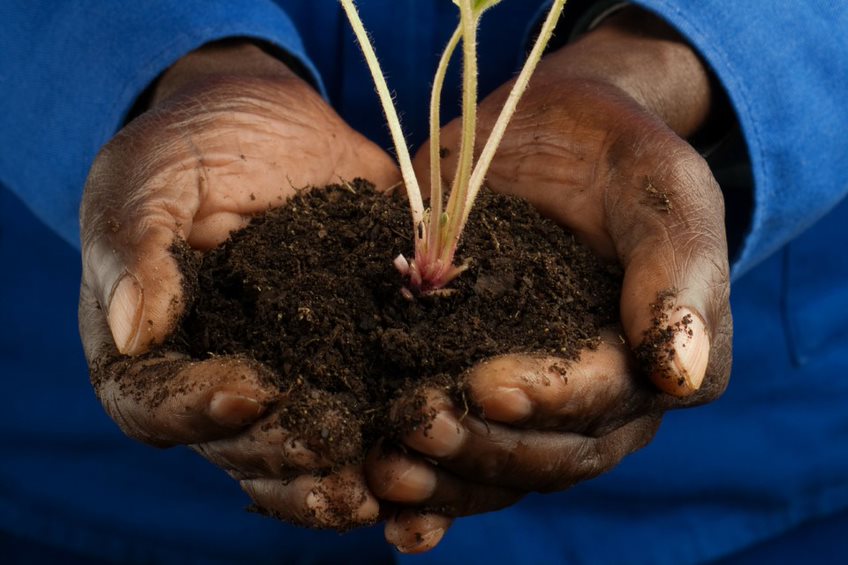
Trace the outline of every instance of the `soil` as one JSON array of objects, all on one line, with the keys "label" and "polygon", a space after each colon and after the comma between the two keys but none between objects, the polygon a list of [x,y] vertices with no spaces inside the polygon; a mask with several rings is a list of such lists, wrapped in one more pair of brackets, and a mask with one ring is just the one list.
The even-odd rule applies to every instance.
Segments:
[{"label": "soil", "polygon": [[183,266],[188,307],[178,330],[165,348],[178,350],[200,359],[223,355],[242,355],[270,367],[287,398],[279,413],[279,424],[304,440],[306,445],[340,464],[358,459],[381,438],[394,438],[428,422],[421,390],[429,386],[442,387],[460,403],[465,402],[461,374],[475,363],[488,357],[516,352],[549,354],[573,361],[583,347],[597,345],[600,328],[617,322],[621,270],[600,261],[564,229],[539,216],[531,206],[518,199],[482,192],[463,237],[456,261],[471,260],[470,268],[451,284],[453,295],[407,298],[400,292],[405,283],[391,261],[400,251],[410,257],[411,237],[409,209],[401,197],[378,194],[369,183],[360,180],[298,195],[285,206],[260,215],[221,246],[203,255],[175,248]]}]

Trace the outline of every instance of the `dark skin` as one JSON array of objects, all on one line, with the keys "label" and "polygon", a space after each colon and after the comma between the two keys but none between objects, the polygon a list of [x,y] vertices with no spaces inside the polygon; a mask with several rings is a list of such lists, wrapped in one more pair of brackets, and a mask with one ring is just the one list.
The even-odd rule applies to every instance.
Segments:
[{"label": "dark skin", "polygon": [[[80,329],[89,365],[102,368],[94,381],[96,393],[107,411],[128,436],[156,446],[188,445],[235,478],[256,503],[284,519],[315,527],[371,523],[378,517],[379,505],[366,486],[361,466],[347,468],[323,478],[312,475],[331,465],[318,454],[309,451],[285,430],[266,426],[286,399],[267,378],[268,370],[244,359],[225,357],[198,363],[169,352],[156,357],[135,357],[129,362],[109,362],[116,353],[138,356],[170,334],[182,309],[182,288],[178,266],[169,249],[177,236],[199,251],[214,247],[256,214],[281,204],[301,187],[326,185],[342,178],[368,177],[384,190],[401,179],[396,166],[385,152],[347,126],[311,87],[279,61],[252,44],[237,42],[207,46],[176,63],[157,84],[150,109],[123,129],[99,154],[88,177],[81,210],[83,271],[80,305]],[[337,493],[362,502],[343,516],[330,511],[327,499]]]},{"label": "dark skin", "polygon": [[[636,8],[624,11],[579,41],[545,57],[532,80],[486,179],[491,189],[525,198],[547,215],[573,231],[599,255],[619,262],[625,269],[620,328],[609,328],[598,351],[587,351],[561,376],[556,359],[516,356],[499,358],[475,367],[467,376],[469,396],[486,414],[485,422],[432,390],[430,407],[439,411],[433,429],[406,437],[407,451],[374,452],[369,456],[368,483],[377,496],[407,506],[387,522],[386,538],[407,553],[434,548],[455,517],[493,511],[511,505],[528,493],[559,491],[613,469],[626,455],[646,445],[654,436],[664,411],[701,404],[717,398],[728,384],[732,327],[729,305],[729,277],[721,192],[705,162],[685,140],[709,120],[712,96],[709,78],[699,58],[668,26]],[[663,309],[672,325],[690,314],[692,335],[680,330],[674,336],[675,358],[651,370],[651,387],[634,367],[632,349],[640,345],[655,315],[651,306],[664,291],[675,291]],[[478,142],[483,144],[508,92],[508,83],[480,102]],[[442,166],[446,183],[452,179],[461,128],[456,120],[442,130],[441,145],[449,150]],[[417,154],[416,168],[423,173],[429,169],[427,147]]]},{"label": "dark skin", "polygon": [[[561,360],[512,356],[485,361],[466,375],[472,400],[484,409],[487,421],[467,415],[433,390],[430,404],[440,412],[430,432],[410,434],[405,453],[380,448],[369,455],[364,467],[350,467],[321,480],[311,474],[328,466],[320,454],[309,452],[284,430],[262,431],[262,424],[286,398],[266,383],[264,368],[233,357],[200,362],[177,358],[166,364],[143,356],[125,363],[106,363],[117,352],[138,356],[169,335],[182,308],[179,274],[168,250],[177,234],[201,251],[215,245],[255,213],[281,203],[298,187],[363,176],[385,189],[399,181],[398,169],[384,152],[348,128],[315,92],[275,58],[248,44],[207,47],[180,61],[159,81],[151,109],[127,127],[100,153],[87,182],[82,212],[84,270],[79,325],[90,364],[104,368],[94,387],[106,409],[128,435],[157,446],[188,444],[236,478],[257,503],[287,520],[322,527],[374,521],[383,507],[398,509],[386,521],[386,539],[403,551],[418,552],[436,547],[453,518],[507,507],[529,492],[562,490],[608,470],[652,439],[664,411],[709,402],[725,389],[729,373],[731,325],[722,196],[706,164],[685,140],[709,119],[712,94],[704,67],[688,46],[661,22],[635,9],[621,13],[574,44],[554,52],[543,60],[505,137],[487,181],[494,190],[520,196],[577,234],[601,256],[620,262],[625,271],[620,328],[609,328],[600,348],[569,364],[565,378],[554,368]],[[640,344],[656,313],[650,308],[660,294],[673,289],[673,298],[663,306],[672,324],[688,316],[690,332],[674,333],[675,357],[651,371],[649,383],[634,367],[632,349]],[[507,92],[508,84],[481,101],[478,139],[484,140]],[[349,496],[348,488],[362,492],[364,503],[346,516],[332,515],[323,497]],[[441,144],[457,154],[459,127],[456,121],[443,129]],[[424,179],[428,168],[426,146],[419,153],[415,164]],[[449,156],[442,165],[448,180],[455,165]]]}]

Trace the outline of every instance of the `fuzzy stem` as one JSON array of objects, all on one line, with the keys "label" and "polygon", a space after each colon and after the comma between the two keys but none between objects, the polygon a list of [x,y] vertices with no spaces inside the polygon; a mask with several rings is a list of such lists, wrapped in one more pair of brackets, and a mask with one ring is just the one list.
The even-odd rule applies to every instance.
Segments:
[{"label": "fuzzy stem", "polygon": [[353,0],[340,0],[353,29],[372,75],[395,147],[399,164],[406,188],[412,216],[414,233],[417,241],[419,228],[423,221],[424,213],[424,207],[419,185],[413,167],[409,151],[391,94],[370,40],[354,4]]},{"label": "fuzzy stem", "polygon": [[461,23],[454,32],[447,45],[442,55],[434,78],[430,103],[430,205],[431,209],[428,248],[430,254],[439,249],[440,242],[442,209],[443,205],[442,181],[441,177],[440,114],[441,96],[445,78],[450,61],[462,35],[462,28]]},{"label": "fuzzy stem", "polygon": [[541,30],[534,46],[518,77],[483,149],[471,177],[459,228],[460,232],[466,223],[475,199],[484,182],[486,174],[502,138],[522,96],[527,87],[532,76],[552,35],[557,22],[567,0],[555,0]]},{"label": "fuzzy stem", "polygon": [[466,200],[469,179],[472,173],[476,131],[477,79],[477,55],[476,50],[477,22],[480,12],[475,13],[472,0],[461,0],[460,5],[463,48],[463,89],[462,112],[462,130],[459,159],[448,203],[448,224],[443,244],[442,257],[446,263],[452,262],[453,255],[462,225],[461,219],[464,214],[462,208]]}]

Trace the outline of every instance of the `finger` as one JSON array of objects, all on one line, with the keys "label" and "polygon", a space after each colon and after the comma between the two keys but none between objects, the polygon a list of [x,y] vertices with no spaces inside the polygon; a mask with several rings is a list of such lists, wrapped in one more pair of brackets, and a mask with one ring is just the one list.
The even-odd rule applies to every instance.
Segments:
[{"label": "finger", "polygon": [[398,512],[386,521],[384,532],[387,542],[395,546],[401,553],[412,554],[423,553],[436,547],[443,538],[447,530],[451,526],[453,519],[439,514],[406,509]]},{"label": "finger", "polygon": [[[631,146],[621,166],[629,169],[627,178],[636,180],[613,179],[612,184],[620,182],[621,186],[608,200],[606,215],[607,228],[625,270],[621,302],[621,320],[628,339],[637,349],[638,358],[657,387],[674,396],[688,396],[701,389],[707,375],[711,375],[701,396],[717,396],[726,384],[730,357],[729,271],[722,195],[706,163],[684,142],[669,132],[650,132],[654,140],[639,150],[667,156],[660,164],[644,167]],[[618,149],[611,150],[614,159]]]},{"label": "finger", "polygon": [[165,447],[176,444],[194,444],[230,436],[258,419],[279,396],[263,368],[253,361],[237,357],[216,358],[204,361],[192,361],[181,356],[166,355],[141,359],[117,358],[111,361],[94,362],[91,375],[95,391],[107,412],[127,435],[149,444]]},{"label": "finger", "polygon": [[247,430],[235,436],[192,446],[194,450],[238,480],[266,478],[288,479],[300,474],[330,468],[334,463],[311,450],[288,430],[282,426],[278,414],[272,413],[254,424]]},{"label": "finger", "polygon": [[194,447],[210,461],[228,470],[233,477],[239,479],[268,478],[285,478],[301,472],[310,472],[342,465],[360,459],[362,452],[362,437],[359,429],[349,424],[349,414],[344,408],[344,402],[330,394],[310,388],[295,387],[289,390],[278,401],[273,412],[238,435]]},{"label": "finger", "polygon": [[237,357],[224,357],[194,362],[181,355],[165,353],[154,357],[129,358],[120,356],[112,343],[108,327],[90,287],[83,283],[80,298],[80,329],[94,390],[107,412],[127,435],[144,442],[159,446],[200,443],[229,436],[259,419],[269,406],[281,397],[269,371],[256,362]]},{"label": "finger", "polygon": [[241,486],[254,501],[260,511],[271,515],[279,519],[303,526],[344,530],[373,523],[378,519],[380,509],[378,501],[368,489],[361,468],[356,466],[349,466],[325,477],[310,475],[302,475],[288,482],[272,479],[259,479],[242,481]]},{"label": "finger", "polygon": [[[494,423],[486,423],[472,416],[466,416],[461,421],[454,411],[444,410],[438,413],[430,431],[414,431],[405,438],[406,445],[439,462],[440,466],[458,476],[478,483],[527,491],[551,492],[561,490],[581,481],[592,478],[613,468],[627,455],[646,445],[654,435],[659,424],[659,417],[652,415],[642,417],[598,438],[567,432],[523,430]],[[446,436],[455,448],[449,452],[446,448]]]},{"label": "finger", "polygon": [[578,360],[572,362],[557,358],[527,355],[509,355],[487,360],[471,369],[464,379],[471,402],[481,409],[483,417],[490,421],[506,423],[525,428],[569,431],[598,436],[655,409],[657,393],[647,384],[638,378],[631,351],[618,332],[606,331],[596,349],[583,349]]},{"label": "finger", "polygon": [[[191,220],[199,204],[198,191],[184,189],[194,185],[158,177],[156,171],[162,171],[161,164],[153,163],[161,151],[145,150],[128,140],[156,130],[148,125],[146,130],[135,132],[131,125],[104,148],[90,171],[81,208],[83,277],[106,316],[114,342],[121,353],[134,355],[144,352],[154,343],[160,343],[171,330],[183,309],[182,276],[172,247],[190,231]],[[191,257],[186,246],[176,252],[186,258]],[[141,180],[142,170],[150,177]]]},{"label": "finger", "polygon": [[367,458],[366,471],[369,487],[378,498],[405,505],[411,505],[434,510],[445,516],[458,517],[494,511],[513,505],[523,497],[526,491],[479,483],[462,479],[412,453],[403,453],[378,449],[372,451]]}]

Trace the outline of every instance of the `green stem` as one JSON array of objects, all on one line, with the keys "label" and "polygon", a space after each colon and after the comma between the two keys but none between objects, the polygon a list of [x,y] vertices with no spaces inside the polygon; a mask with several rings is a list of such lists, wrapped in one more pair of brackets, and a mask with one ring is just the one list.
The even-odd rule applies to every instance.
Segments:
[{"label": "green stem", "polygon": [[529,83],[531,77],[537,66],[552,35],[564,7],[566,0],[555,0],[548,15],[532,50],[516,81],[485,145],[471,177],[463,211],[463,215],[459,227],[459,234],[466,223],[475,199],[485,179],[486,174],[504,134],[508,124],[514,113],[521,98]]},{"label": "green stem", "polygon": [[419,230],[419,226],[423,226],[424,208],[420,190],[397,112],[394,105],[391,94],[370,40],[354,4],[353,0],[340,0],[359,43],[373,78],[380,101],[383,108],[396,151],[399,164],[406,188],[411,210],[413,225],[413,229],[417,242]]},{"label": "green stem", "polygon": [[448,225],[443,243],[442,258],[449,263],[461,230],[461,218],[464,214],[462,208],[466,199],[468,184],[472,171],[476,131],[477,81],[477,55],[476,51],[477,17],[473,8],[472,0],[461,0],[460,5],[463,48],[463,86],[462,109],[462,131],[459,158],[448,204]]},{"label": "green stem", "polygon": [[450,61],[462,35],[462,27],[460,23],[451,37],[442,55],[435,75],[431,94],[430,107],[430,204],[431,208],[428,249],[431,254],[437,252],[440,244],[441,220],[443,200],[441,172],[440,121],[440,113],[441,97],[445,78]]}]

